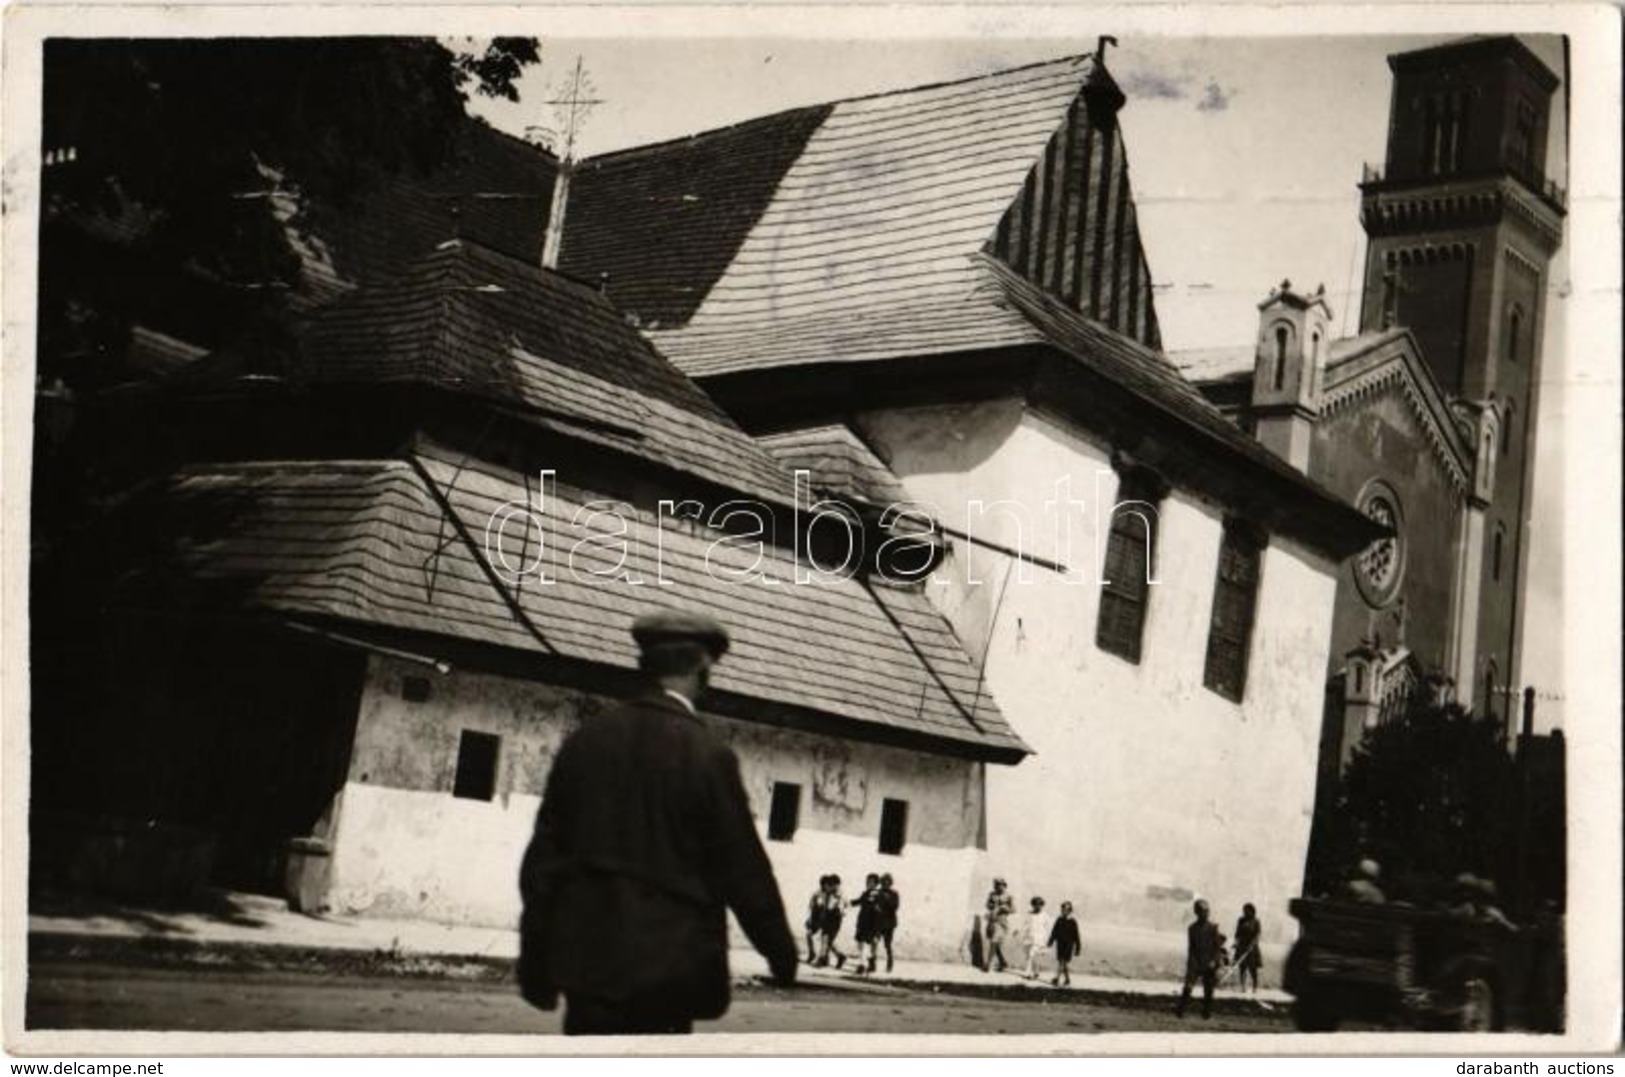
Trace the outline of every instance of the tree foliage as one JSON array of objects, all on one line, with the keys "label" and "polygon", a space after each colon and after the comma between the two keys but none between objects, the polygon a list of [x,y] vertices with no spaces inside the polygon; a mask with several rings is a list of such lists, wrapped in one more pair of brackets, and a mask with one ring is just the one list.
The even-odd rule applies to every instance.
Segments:
[{"label": "tree foliage", "polygon": [[51,40],[45,46],[41,263],[41,376],[88,388],[105,379],[141,309],[192,311],[202,343],[225,322],[246,327],[277,314],[298,267],[285,229],[272,215],[272,191],[297,192],[299,205],[344,206],[393,174],[430,171],[444,160],[455,125],[465,123],[468,92],[517,99],[516,80],[540,55],[535,39],[500,38],[455,49],[431,39],[369,38],[205,40]]},{"label": "tree foliage", "polygon": [[1475,715],[1454,704],[1439,706],[1420,694],[1400,717],[1366,731],[1325,810],[1318,812],[1308,875],[1310,892],[1335,892],[1353,864],[1367,856],[1380,862],[1386,886],[1403,897],[1424,902],[1440,896],[1454,877],[1462,872],[1502,881],[1505,892],[1555,897],[1562,880],[1524,879],[1538,850],[1561,842],[1561,787],[1556,787],[1557,816],[1548,811],[1555,790],[1533,782],[1508,750],[1501,723],[1496,718]]}]

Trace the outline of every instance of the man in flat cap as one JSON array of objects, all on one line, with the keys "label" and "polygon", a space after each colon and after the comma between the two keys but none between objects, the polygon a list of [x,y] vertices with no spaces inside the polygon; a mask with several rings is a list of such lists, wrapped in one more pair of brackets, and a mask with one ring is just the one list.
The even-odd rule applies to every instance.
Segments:
[{"label": "man in flat cap", "polygon": [[753,945],[767,958],[776,982],[791,983],[799,960],[772,869],[754,826],[736,757],[698,718],[694,702],[707,685],[710,668],[729,648],[726,630],[707,617],[663,610],[639,618],[632,627],[648,689],[644,696],[584,722],[562,745],[549,776],[532,841],[523,860],[520,983],[525,999],[548,1011],[565,995],[565,1034],[670,1034],[691,1032],[693,1020],[721,1017],[730,1003],[726,911],[730,907]]}]

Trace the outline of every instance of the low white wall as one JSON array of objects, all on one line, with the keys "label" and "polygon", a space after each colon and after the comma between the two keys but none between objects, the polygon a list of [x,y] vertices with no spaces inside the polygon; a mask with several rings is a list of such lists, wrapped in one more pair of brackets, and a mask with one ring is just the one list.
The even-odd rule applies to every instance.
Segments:
[{"label": "low white wall", "polygon": [[[542,787],[558,747],[571,729],[613,703],[605,697],[544,685],[462,672],[432,677],[430,698],[419,703],[403,699],[403,678],[424,676],[423,668],[379,657],[369,665],[348,780],[332,811],[332,854],[325,904],[334,911],[504,927],[518,921],[518,865],[532,832]],[[773,863],[793,932],[800,934],[807,900],[821,874],[840,873],[849,897],[855,897],[867,872],[892,873],[902,898],[897,953],[915,958],[947,959],[960,950],[968,925],[982,808],[982,767],[977,763],[707,716],[708,723],[735,748],[758,827]],[[502,736],[496,794],[490,802],[453,797],[458,739],[463,728]],[[800,826],[790,842],[765,841],[768,809],[775,781],[801,786]],[[909,803],[908,837],[901,856],[878,852],[880,806],[886,797]],[[856,918],[849,917],[842,936],[849,939]]]}]

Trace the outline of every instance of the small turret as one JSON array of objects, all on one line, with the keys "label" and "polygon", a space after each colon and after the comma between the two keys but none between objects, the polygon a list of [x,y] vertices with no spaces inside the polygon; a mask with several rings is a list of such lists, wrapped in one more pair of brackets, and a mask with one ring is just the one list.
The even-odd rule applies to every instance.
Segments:
[{"label": "small turret", "polygon": [[1284,280],[1259,307],[1260,319],[1255,358],[1252,404],[1258,440],[1301,472],[1308,467],[1313,421],[1319,412],[1326,355],[1329,349],[1332,313],[1325,301],[1323,284],[1313,295],[1294,293],[1290,281]]}]

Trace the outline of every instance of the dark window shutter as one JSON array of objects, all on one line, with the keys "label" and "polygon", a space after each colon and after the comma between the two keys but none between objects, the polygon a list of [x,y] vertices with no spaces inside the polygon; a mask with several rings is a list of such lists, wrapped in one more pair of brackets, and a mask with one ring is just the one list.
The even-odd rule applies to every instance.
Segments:
[{"label": "dark window shutter", "polygon": [[1149,593],[1149,582],[1155,559],[1158,523],[1157,505],[1164,493],[1159,483],[1129,471],[1121,482],[1108,535],[1104,563],[1105,582],[1100,598],[1096,643],[1100,649],[1136,663],[1140,660]]},{"label": "dark window shutter", "polygon": [[1220,550],[1204,675],[1206,687],[1238,703],[1244,695],[1252,628],[1255,620],[1262,548],[1260,537],[1244,524],[1234,523],[1226,525]]}]

